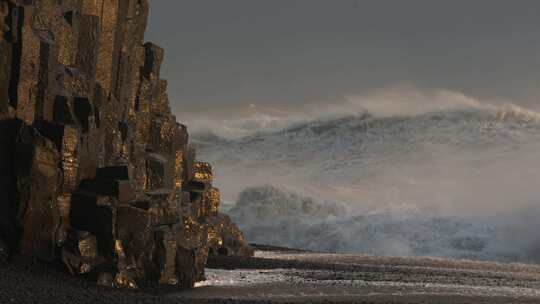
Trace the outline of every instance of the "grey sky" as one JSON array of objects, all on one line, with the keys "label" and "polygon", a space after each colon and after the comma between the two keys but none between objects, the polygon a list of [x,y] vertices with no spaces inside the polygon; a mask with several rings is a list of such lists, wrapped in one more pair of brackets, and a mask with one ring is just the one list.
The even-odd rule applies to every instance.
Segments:
[{"label": "grey sky", "polygon": [[159,0],[151,2],[151,15],[147,38],[166,48],[166,61],[162,75],[170,81],[169,93],[176,112],[199,112],[209,106],[216,106],[225,111],[250,104],[273,105],[284,107],[314,102],[331,102],[346,95],[363,94],[371,90],[402,84],[423,88],[440,88],[454,90],[479,98],[510,99],[519,104],[538,109],[540,89],[540,0],[288,0]]}]

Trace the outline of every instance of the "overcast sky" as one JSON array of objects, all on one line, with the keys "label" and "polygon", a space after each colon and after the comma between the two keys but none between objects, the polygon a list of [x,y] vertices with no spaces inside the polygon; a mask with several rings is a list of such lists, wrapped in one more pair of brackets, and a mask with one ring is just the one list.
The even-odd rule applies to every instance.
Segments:
[{"label": "overcast sky", "polygon": [[540,1],[536,0],[228,0],[152,0],[150,21],[146,39],[157,43],[165,48],[167,54],[162,76],[169,80],[169,92],[173,106],[178,113],[199,113],[209,106],[225,111],[253,104],[285,108],[317,102],[332,102],[349,95],[364,94],[373,90],[400,85],[426,88],[454,90],[477,98],[507,100],[538,109],[540,92]]}]

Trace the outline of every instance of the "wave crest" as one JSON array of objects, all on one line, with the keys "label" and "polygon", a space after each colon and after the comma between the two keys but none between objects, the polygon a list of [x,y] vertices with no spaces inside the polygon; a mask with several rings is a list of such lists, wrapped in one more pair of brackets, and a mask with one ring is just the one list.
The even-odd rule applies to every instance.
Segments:
[{"label": "wave crest", "polygon": [[349,116],[361,116],[367,113],[377,118],[400,117],[413,117],[429,113],[477,110],[481,112],[488,112],[503,118],[512,117],[526,121],[538,121],[540,113],[520,107],[510,102],[500,102],[493,103],[482,101],[458,92],[447,90],[421,90],[413,88],[395,87],[372,92],[365,95],[346,96],[339,100],[323,102],[309,102],[303,105],[281,106],[272,107],[252,104],[219,114],[206,112],[201,118],[194,114],[185,118],[193,129],[191,133],[197,137],[211,132],[220,137],[228,139],[236,139],[252,135],[261,132],[274,132],[292,127],[296,125],[322,120],[326,121]]}]

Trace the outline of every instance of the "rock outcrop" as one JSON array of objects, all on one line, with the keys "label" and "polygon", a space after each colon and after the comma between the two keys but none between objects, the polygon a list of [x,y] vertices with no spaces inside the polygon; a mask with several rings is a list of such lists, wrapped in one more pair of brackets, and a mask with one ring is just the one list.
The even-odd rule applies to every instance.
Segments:
[{"label": "rock outcrop", "polygon": [[196,161],[196,151],[189,146],[186,126],[177,123],[169,105],[166,81],[160,78],[160,67],[165,53],[161,48],[144,40],[148,11],[148,0],[0,0],[0,173],[0,259],[24,258],[30,260],[48,262],[62,261],[70,272],[77,274],[95,273],[100,285],[135,288],[151,282],[192,287],[196,281],[204,279],[204,268],[209,253],[251,255],[252,250],[246,243],[241,232],[227,217],[219,214],[220,194],[212,185],[212,169],[209,164]]}]

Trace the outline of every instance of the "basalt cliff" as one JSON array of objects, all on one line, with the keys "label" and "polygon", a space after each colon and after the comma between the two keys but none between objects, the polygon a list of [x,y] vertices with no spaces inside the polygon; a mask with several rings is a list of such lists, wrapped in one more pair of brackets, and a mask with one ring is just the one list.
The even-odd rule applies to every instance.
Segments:
[{"label": "basalt cliff", "polygon": [[248,255],[253,254],[240,231],[227,216],[219,214],[220,191],[212,186],[212,169],[210,164],[197,161],[195,150],[189,146],[187,129],[172,114],[167,95],[167,82],[159,77],[164,52],[161,48],[144,40],[149,5],[147,0],[0,0],[0,260],[8,261],[21,260],[43,263],[56,263],[74,274],[92,274],[102,285],[132,288],[141,287],[149,283],[170,284],[191,288],[197,280],[204,280],[204,268],[209,254]]}]

